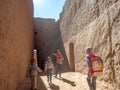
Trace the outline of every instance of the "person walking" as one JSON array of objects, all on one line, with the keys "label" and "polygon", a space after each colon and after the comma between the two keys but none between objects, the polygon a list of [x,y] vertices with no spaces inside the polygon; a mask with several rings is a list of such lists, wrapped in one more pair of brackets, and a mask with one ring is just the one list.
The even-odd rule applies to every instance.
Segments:
[{"label": "person walking", "polygon": [[41,73],[42,71],[37,65],[37,61],[34,59],[31,60],[31,65],[29,66],[28,71],[27,77],[30,77],[31,79],[31,90],[38,90],[37,87],[37,78],[38,72]]},{"label": "person walking", "polygon": [[86,49],[86,53],[87,53],[86,59],[88,64],[88,70],[89,68],[88,73],[87,80],[90,90],[96,90],[96,82],[97,76],[98,76],[102,75],[103,69],[103,62],[101,58],[97,56],[94,55],[92,51],[92,47],[90,47]]},{"label": "person walking", "polygon": [[56,56],[56,62],[57,66],[56,64],[56,70],[55,74],[57,74],[55,76],[57,77],[58,72],[59,74],[60,79],[61,77],[61,70],[62,64],[64,59],[62,54],[59,49],[58,51],[57,49],[57,53],[56,54],[54,53],[52,54]]},{"label": "person walking", "polygon": [[54,72],[54,67],[52,61],[51,62],[51,57],[49,55],[45,64],[45,71],[43,72],[47,72],[47,81],[51,83],[49,84],[52,84],[52,75]]}]

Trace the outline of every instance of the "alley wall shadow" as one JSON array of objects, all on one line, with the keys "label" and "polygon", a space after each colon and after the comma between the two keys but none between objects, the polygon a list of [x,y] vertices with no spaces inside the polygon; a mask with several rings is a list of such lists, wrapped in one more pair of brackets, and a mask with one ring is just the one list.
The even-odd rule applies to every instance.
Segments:
[{"label": "alley wall shadow", "polygon": [[[26,78],[22,84],[21,83],[20,87],[19,87],[15,90],[31,90],[31,82],[30,78]],[[38,77],[37,84],[38,82],[37,86],[38,84],[38,90],[47,90],[47,89],[42,80],[39,75]]]},{"label": "alley wall shadow", "polygon": [[61,34],[60,29],[59,27],[58,34],[58,39],[57,43],[58,45],[58,49],[62,52],[64,59],[62,66],[62,70],[63,72],[67,72],[71,71],[69,66],[68,59],[66,54],[64,45],[63,40]]}]

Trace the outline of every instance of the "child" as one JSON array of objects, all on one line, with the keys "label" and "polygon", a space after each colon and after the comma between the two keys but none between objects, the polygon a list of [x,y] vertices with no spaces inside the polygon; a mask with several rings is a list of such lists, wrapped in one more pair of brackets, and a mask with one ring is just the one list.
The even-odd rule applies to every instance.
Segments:
[{"label": "child", "polygon": [[[31,79],[31,90],[37,90],[37,78],[38,72],[42,72],[42,70],[38,67],[35,59],[32,59],[31,61],[31,65],[29,67],[28,73]],[[27,76],[28,78],[28,75]]]},{"label": "child", "polygon": [[[101,74],[103,70],[102,71],[103,67],[102,69],[103,63],[102,59],[97,56],[93,54],[92,49],[92,47],[90,47],[86,49],[86,53],[87,53],[86,59],[88,63],[88,69],[89,67],[88,72],[87,80],[90,90],[96,90],[96,82],[97,76],[101,75]],[[98,62],[99,62],[99,63],[98,64]]]},{"label": "child", "polygon": [[54,67],[52,61],[51,62],[51,57],[46,58],[48,59],[45,64],[45,72],[47,72],[47,81],[51,83],[50,84],[52,83],[52,75],[54,71]]},{"label": "child", "polygon": [[63,61],[64,59],[62,54],[59,49],[58,51],[57,49],[57,54],[54,53],[52,54],[56,56],[56,78],[58,73],[59,73],[59,77],[61,78],[61,73],[62,69],[61,71]]}]

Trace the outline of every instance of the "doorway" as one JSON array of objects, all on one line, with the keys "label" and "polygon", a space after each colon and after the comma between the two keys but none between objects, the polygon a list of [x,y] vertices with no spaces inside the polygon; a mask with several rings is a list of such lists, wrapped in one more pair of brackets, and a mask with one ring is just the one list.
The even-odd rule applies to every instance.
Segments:
[{"label": "doorway", "polygon": [[71,43],[69,45],[69,53],[70,63],[70,67],[72,71],[75,71],[75,67],[74,56],[74,45],[75,44]]}]

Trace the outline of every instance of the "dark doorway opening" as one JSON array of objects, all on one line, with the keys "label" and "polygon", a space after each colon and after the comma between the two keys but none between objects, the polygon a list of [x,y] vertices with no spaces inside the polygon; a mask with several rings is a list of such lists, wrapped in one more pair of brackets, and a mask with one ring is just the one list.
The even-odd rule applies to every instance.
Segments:
[{"label": "dark doorway opening", "polygon": [[74,45],[75,44],[71,43],[69,45],[69,53],[70,63],[70,67],[72,71],[75,71],[75,67],[74,56]]},{"label": "dark doorway opening", "polygon": [[42,54],[39,49],[38,51],[37,49],[37,59],[38,65],[43,71],[44,69],[45,63],[43,59]]},{"label": "dark doorway opening", "polygon": [[38,66],[41,67],[39,55],[39,50],[37,50],[37,58]]}]

